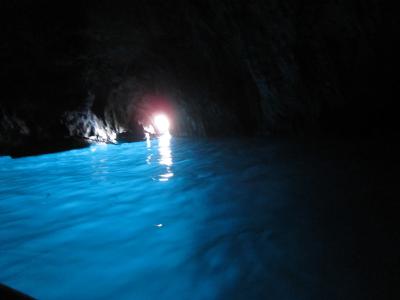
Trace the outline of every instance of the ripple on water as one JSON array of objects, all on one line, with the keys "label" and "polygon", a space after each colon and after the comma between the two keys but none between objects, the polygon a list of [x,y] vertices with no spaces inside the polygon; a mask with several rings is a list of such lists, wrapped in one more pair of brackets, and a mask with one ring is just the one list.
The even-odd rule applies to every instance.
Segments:
[{"label": "ripple on water", "polygon": [[172,138],[168,140],[115,145],[97,145],[89,148],[13,160],[7,157],[0,157],[0,281],[41,299],[60,299],[85,298],[108,299],[112,296],[122,299],[207,299],[243,297],[250,299],[267,295],[278,298],[309,299],[312,295],[308,288],[318,275],[312,262],[315,254],[311,248],[297,255],[303,249],[301,244],[311,238],[305,234],[311,224],[307,222],[300,226],[292,221],[296,215],[306,212],[287,209],[294,201],[291,183],[292,169],[282,170],[274,147],[266,144],[239,140],[215,141]]}]

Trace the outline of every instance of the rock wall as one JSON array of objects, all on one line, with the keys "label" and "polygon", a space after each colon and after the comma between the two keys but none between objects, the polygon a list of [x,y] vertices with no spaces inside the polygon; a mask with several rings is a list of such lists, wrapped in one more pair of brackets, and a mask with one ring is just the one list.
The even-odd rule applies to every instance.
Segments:
[{"label": "rock wall", "polygon": [[394,131],[396,114],[391,108],[396,88],[395,73],[397,69],[399,29],[398,21],[389,2],[377,0],[227,1],[154,1],[99,1],[72,4],[68,2],[22,1],[1,4],[3,36],[0,46],[0,56],[3,67],[0,74],[4,87],[0,105],[0,145],[3,153],[9,149],[38,141],[49,143],[59,138],[76,138],[112,141],[116,133],[133,128],[132,124],[147,123],[152,112],[164,108],[172,117],[174,134],[179,135],[329,134],[367,134]]}]

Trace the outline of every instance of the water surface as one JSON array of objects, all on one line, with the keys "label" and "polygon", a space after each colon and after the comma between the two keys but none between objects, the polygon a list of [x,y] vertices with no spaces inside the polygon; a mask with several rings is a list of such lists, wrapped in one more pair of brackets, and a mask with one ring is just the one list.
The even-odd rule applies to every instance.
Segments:
[{"label": "water surface", "polygon": [[[357,275],[347,260],[348,252],[353,241],[349,214],[338,214],[339,208],[324,203],[345,194],[346,176],[355,166],[345,162],[341,172],[336,169],[340,159],[322,158],[308,152],[294,143],[272,141],[268,142],[255,139],[199,140],[163,137],[159,140],[117,145],[95,145],[88,148],[52,154],[14,159],[0,156],[0,282],[41,299],[319,299],[334,299],[354,293],[358,286]],[[343,182],[331,184],[330,177],[343,178]]]}]

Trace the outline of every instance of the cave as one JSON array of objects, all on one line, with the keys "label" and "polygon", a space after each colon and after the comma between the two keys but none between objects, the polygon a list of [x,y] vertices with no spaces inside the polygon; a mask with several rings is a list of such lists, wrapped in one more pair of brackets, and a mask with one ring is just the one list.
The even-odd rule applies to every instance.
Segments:
[{"label": "cave", "polygon": [[260,0],[242,1],[218,0],[46,1],[20,0],[0,3],[2,40],[0,48],[2,93],[0,103],[0,299],[299,299],[399,299],[399,198],[396,185],[398,147],[397,102],[400,27],[394,4],[381,0]]}]

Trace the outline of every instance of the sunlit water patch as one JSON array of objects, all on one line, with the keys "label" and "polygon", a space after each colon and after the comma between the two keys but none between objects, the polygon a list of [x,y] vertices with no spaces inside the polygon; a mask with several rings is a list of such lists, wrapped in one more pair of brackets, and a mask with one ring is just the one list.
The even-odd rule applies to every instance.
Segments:
[{"label": "sunlit water patch", "polygon": [[0,281],[40,299],[254,299],[267,297],[271,299],[308,299],[317,297],[320,285],[320,266],[321,246],[318,239],[317,220],[310,209],[306,191],[300,187],[311,180],[306,174],[304,162],[281,157],[280,146],[254,140],[195,140],[164,137],[158,140],[118,145],[96,145],[89,148],[53,154],[15,159],[0,156]]}]

